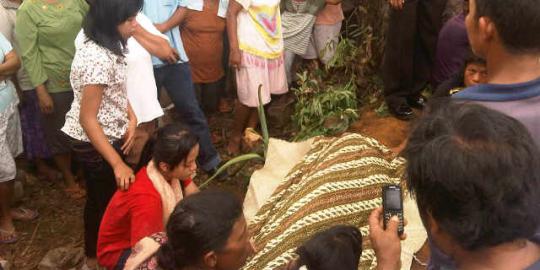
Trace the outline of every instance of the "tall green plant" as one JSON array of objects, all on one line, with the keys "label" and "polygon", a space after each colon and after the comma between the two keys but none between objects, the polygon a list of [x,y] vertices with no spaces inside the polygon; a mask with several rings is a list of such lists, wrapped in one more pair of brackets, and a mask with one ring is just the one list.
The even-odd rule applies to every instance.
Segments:
[{"label": "tall green plant", "polygon": [[251,160],[260,160],[265,161],[268,148],[269,139],[269,135],[267,123],[261,96],[262,86],[264,85],[260,84],[258,90],[258,96],[259,100],[258,113],[261,125],[262,134],[263,138],[263,146],[264,152],[263,157],[256,153],[250,153],[238,156],[228,161],[219,168],[214,175],[213,175],[198,187],[201,189],[205,188],[221,174],[230,167],[236,164],[240,163],[244,163]]}]

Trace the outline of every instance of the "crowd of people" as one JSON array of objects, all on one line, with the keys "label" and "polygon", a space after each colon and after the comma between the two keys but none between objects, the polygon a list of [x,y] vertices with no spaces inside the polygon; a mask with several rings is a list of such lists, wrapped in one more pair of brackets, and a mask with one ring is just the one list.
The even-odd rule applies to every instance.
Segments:
[{"label": "crowd of people", "polygon": [[[23,0],[0,0],[0,244],[15,243],[19,238],[12,220],[34,220],[39,212],[22,206],[12,207],[13,181],[18,170],[14,159],[24,151],[25,158],[35,164],[37,175],[46,180],[63,179],[66,194],[75,199],[86,197],[84,212],[85,260],[81,269],[201,269],[240,270],[257,250],[238,199],[227,191],[199,190],[192,178],[198,168],[213,175],[223,160],[215,149],[206,114],[230,111],[224,92],[226,76],[233,70],[238,94],[227,149],[232,155],[240,152],[244,130],[258,126],[257,107],[288,91],[295,75],[295,57],[328,63],[334,53],[344,15],[339,0]],[[442,25],[441,16],[447,0],[390,0],[390,18],[382,71],[386,104],[395,117],[408,120],[414,117],[413,108],[425,109],[409,135],[401,155],[407,160],[402,185],[414,196],[427,235],[430,254],[428,269],[540,269],[540,117],[538,104],[540,97],[540,0],[463,0],[463,12]],[[282,269],[306,270],[357,269],[365,243],[359,228],[338,224],[315,233],[295,250],[295,258],[282,265]],[[370,245],[375,253],[378,269],[400,269],[401,240],[407,237],[397,233],[399,222],[395,216],[384,227],[381,208],[375,208],[368,219]],[[182,123],[171,123],[158,128],[157,120],[164,115],[158,96],[163,87],[167,92]],[[434,91],[430,104],[422,93],[429,84]]]}]

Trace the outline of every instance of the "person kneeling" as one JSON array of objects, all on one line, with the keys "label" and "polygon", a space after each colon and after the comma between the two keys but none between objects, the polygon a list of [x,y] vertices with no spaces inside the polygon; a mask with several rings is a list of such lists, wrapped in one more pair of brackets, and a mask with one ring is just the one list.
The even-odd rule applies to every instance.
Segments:
[{"label": "person kneeling", "polygon": [[100,265],[109,269],[122,269],[127,258],[131,252],[131,248],[140,240],[157,232],[164,231],[165,225],[178,202],[185,196],[198,192],[198,188],[192,181],[190,177],[194,174],[197,168],[196,161],[199,150],[197,137],[181,124],[169,124],[158,131],[157,138],[148,142],[143,151],[140,168],[134,184],[126,191],[117,191],[112,198],[104,215],[100,228],[98,240],[98,261]]},{"label": "person kneeling", "polygon": [[[404,153],[407,160],[406,176],[408,189],[416,199],[421,218],[431,240],[429,245],[435,245],[456,263],[449,269],[519,269],[540,270],[540,235],[536,234],[540,223],[540,151],[524,126],[513,118],[478,105],[466,104],[451,104],[425,116],[412,132]],[[380,221],[380,209],[374,211],[370,219],[370,236],[378,261],[378,269],[399,269],[400,243],[396,230],[383,230]]]}]

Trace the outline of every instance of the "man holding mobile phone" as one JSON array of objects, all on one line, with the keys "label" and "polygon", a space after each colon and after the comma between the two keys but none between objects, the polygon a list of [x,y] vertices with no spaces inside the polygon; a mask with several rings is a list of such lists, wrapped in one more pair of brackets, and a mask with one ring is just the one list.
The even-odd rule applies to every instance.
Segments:
[{"label": "man holding mobile phone", "polygon": [[[432,243],[437,245],[441,252],[448,255],[454,263],[446,265],[429,265],[427,269],[493,269],[540,270],[540,234],[536,232],[540,225],[540,152],[525,126],[516,120],[502,113],[473,103],[461,104],[451,104],[423,117],[412,132],[404,152],[407,163],[405,177],[409,191],[416,200],[420,216]],[[371,241],[378,261],[378,269],[391,270],[400,269],[400,239],[398,235],[398,220],[393,216],[385,230],[382,225],[383,221],[382,207],[372,212],[369,219]]]}]

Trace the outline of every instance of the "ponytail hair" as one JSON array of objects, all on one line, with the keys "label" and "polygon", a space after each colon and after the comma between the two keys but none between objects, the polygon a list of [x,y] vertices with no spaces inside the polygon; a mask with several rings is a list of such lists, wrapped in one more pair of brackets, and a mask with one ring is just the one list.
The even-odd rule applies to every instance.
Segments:
[{"label": "ponytail hair", "polygon": [[296,269],[300,269],[304,265],[310,270],[332,270],[336,269],[345,270],[357,270],[362,249],[362,236],[357,227],[340,225],[318,233],[296,250],[299,257],[296,264]]},{"label": "ponytail hair", "polygon": [[165,270],[175,270],[197,265],[206,253],[213,251],[220,251],[225,247],[230,236],[234,225],[243,216],[241,203],[233,194],[223,191],[205,190],[189,196],[185,198],[180,202],[172,213],[166,228],[168,239],[167,243],[159,248],[157,253],[158,265]]},{"label": "ponytail hair", "polygon": [[136,169],[138,171],[148,164],[152,159],[157,166],[162,162],[166,163],[172,168],[176,167],[187,158],[190,152],[198,143],[198,137],[190,131],[188,127],[179,123],[172,123],[160,128],[148,141],[142,150],[141,157]]}]

